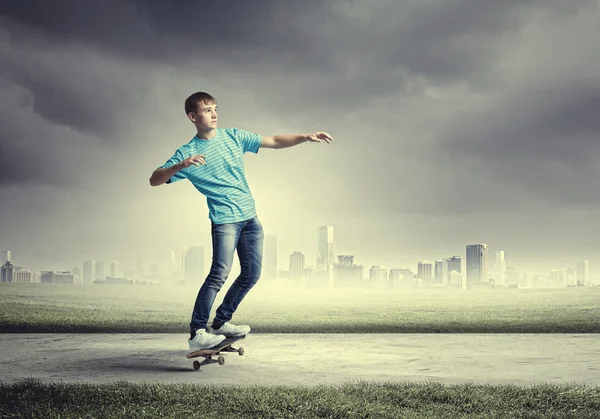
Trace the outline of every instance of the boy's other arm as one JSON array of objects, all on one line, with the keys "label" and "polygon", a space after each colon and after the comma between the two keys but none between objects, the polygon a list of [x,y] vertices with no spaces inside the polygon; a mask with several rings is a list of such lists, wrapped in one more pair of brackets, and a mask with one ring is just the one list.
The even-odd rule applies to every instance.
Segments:
[{"label": "boy's other arm", "polygon": [[318,132],[310,134],[286,135],[264,136],[260,146],[262,148],[269,148],[278,149],[287,148],[301,144],[305,142],[317,142],[326,141],[329,145],[329,142],[334,140],[330,135],[324,132]]},{"label": "boy's other arm", "polygon": [[189,157],[184,160],[169,167],[163,168],[157,168],[152,174],[149,180],[151,186],[158,186],[163,184],[169,180],[173,176],[182,169],[190,167],[192,164],[196,166],[203,165],[205,164],[205,155],[195,155]]}]

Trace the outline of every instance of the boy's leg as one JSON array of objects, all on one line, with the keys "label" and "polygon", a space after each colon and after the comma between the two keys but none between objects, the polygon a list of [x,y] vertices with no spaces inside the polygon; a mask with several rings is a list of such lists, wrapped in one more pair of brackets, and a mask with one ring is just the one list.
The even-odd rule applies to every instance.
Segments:
[{"label": "boy's leg", "polygon": [[191,336],[193,337],[197,329],[206,329],[212,307],[217,294],[226,280],[230,272],[232,266],[234,254],[240,235],[244,223],[231,223],[219,225],[211,223],[212,246],[213,250],[212,263],[210,271],[199,291],[195,302],[190,325]]},{"label": "boy's leg", "polygon": [[216,315],[212,327],[216,329],[220,327],[223,323],[230,321],[238,306],[249,291],[257,282],[260,277],[262,268],[263,245],[264,235],[263,229],[261,224],[257,217],[251,218],[241,232],[237,247],[238,255],[240,262],[241,272],[229,289],[222,303],[216,311]]}]

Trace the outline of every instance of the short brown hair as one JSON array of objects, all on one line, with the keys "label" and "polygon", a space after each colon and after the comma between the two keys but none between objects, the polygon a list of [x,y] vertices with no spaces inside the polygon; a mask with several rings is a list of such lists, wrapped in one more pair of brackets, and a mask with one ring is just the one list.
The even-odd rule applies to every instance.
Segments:
[{"label": "short brown hair", "polygon": [[196,92],[191,95],[186,99],[184,107],[185,107],[185,112],[187,116],[190,112],[197,113],[198,104],[202,102],[209,104],[216,104],[218,100],[208,93],[204,92]]}]

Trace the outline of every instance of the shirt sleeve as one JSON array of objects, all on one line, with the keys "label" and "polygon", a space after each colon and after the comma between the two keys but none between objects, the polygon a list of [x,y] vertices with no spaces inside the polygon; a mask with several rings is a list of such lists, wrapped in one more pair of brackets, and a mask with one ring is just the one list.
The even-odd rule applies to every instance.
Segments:
[{"label": "shirt sleeve", "polygon": [[[168,168],[184,160],[185,158],[183,154],[180,150],[177,150],[173,156],[163,164],[160,168]],[[179,180],[187,178],[187,170],[185,169],[180,170],[165,182],[168,183],[173,183]]]},{"label": "shirt sleeve", "polygon": [[261,143],[264,136],[257,134],[245,130],[239,129],[235,129],[235,134],[241,144],[244,153],[251,152],[257,154]]}]

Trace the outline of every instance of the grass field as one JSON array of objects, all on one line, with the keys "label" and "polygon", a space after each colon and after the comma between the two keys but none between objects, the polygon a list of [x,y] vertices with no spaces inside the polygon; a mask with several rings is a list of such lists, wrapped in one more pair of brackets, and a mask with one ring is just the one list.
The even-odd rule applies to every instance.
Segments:
[{"label": "grass field", "polygon": [[0,385],[0,418],[39,418],[43,417],[70,418],[92,417],[97,418],[153,418],[157,417],[186,418],[196,417],[211,418],[403,418],[551,418],[597,418],[600,407],[600,388],[574,385],[540,385],[525,387],[510,385],[495,386],[466,384],[444,385],[437,383],[395,383],[373,384],[366,382],[349,383],[339,386],[325,386],[309,388],[275,387],[270,388],[187,385],[139,384],[118,383],[100,385],[66,384],[44,384],[31,379],[11,386]]},{"label": "grass field", "polygon": [[[154,417],[335,418],[426,418],[437,417],[484,418],[595,418],[600,407],[600,387],[573,384],[557,385],[544,384],[528,386],[421,383],[377,383],[359,382],[340,386],[300,387],[224,387],[218,386],[116,383],[107,385],[42,383],[33,379],[13,384],[0,384],[0,418]],[[282,290],[268,291],[256,287],[239,308],[233,322],[251,324],[254,333],[322,332],[327,333],[377,332],[484,333],[600,333],[600,288],[579,288],[536,290],[523,289],[463,291],[459,290],[359,291],[336,293]],[[0,284],[0,332],[162,332],[187,333],[191,310],[198,288],[182,288],[99,286],[86,287],[39,284]]]},{"label": "grass field", "polygon": [[[270,291],[257,287],[243,300],[232,322],[251,325],[254,333],[355,333],[412,333],[600,333],[600,288],[589,287],[537,290],[526,289],[472,290],[345,291],[336,293],[299,290],[280,290]],[[193,304],[197,294],[198,288],[174,288],[131,286],[82,286],[39,284],[0,284],[0,332],[130,332],[187,333]],[[217,297],[214,308],[219,304],[224,294],[223,290]]]}]

